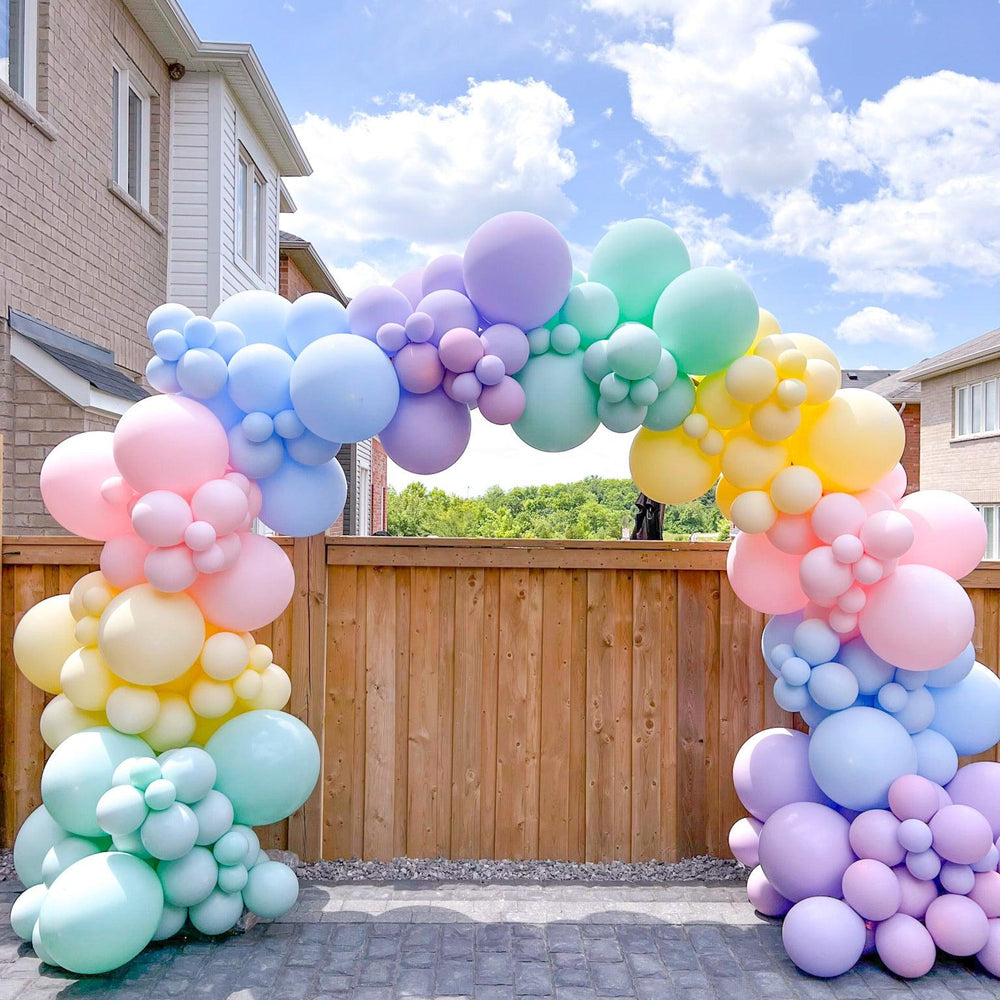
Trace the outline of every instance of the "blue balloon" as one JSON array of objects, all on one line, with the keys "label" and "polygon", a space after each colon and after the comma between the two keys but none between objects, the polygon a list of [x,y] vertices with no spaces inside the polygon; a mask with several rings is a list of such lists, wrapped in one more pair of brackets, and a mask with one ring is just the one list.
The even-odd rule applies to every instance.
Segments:
[{"label": "blue balloon", "polygon": [[152,387],[161,393],[172,394],[182,391],[177,378],[176,370],[177,366],[175,362],[167,362],[155,354],[146,365],[146,377]]},{"label": "blue balloon", "polygon": [[323,338],[308,345],[294,362],[291,373],[290,390],[296,412],[307,428],[315,434],[330,441],[355,442],[372,437],[388,425],[399,403],[399,384],[392,363],[375,343],[356,335],[339,335]]},{"label": "blue balloon", "polygon": [[273,436],[261,443],[252,442],[247,439],[242,426],[233,426],[228,435],[230,454],[230,464],[234,470],[243,474],[252,479],[262,479],[273,475],[280,467],[285,458],[285,451],[280,439]]},{"label": "blue balloon", "polygon": [[936,704],[936,712],[930,728],[944,735],[952,744],[959,755],[975,755],[990,749],[1000,740],[1000,678],[982,664],[976,663],[969,674],[960,682],[950,687],[929,689]]},{"label": "blue balloon", "polygon": [[774,681],[773,694],[775,701],[779,707],[788,712],[801,712],[809,706],[812,700],[806,686],[794,686],[786,682],[783,678],[780,677]]},{"label": "blue balloon", "polygon": [[299,355],[308,344],[325,336],[350,333],[347,310],[333,297],[323,293],[311,292],[296,299],[288,313],[285,324],[285,335],[292,354]]},{"label": "blue balloon", "polygon": [[273,475],[258,482],[264,499],[259,516],[263,523],[280,534],[296,537],[305,537],[322,532],[338,518],[346,502],[347,488],[345,474],[336,459],[323,465],[305,466],[289,460]]},{"label": "blue balloon", "polygon": [[944,688],[960,682],[971,672],[976,662],[976,654],[974,645],[970,642],[966,648],[951,662],[934,670],[923,672],[917,672],[927,686],[934,688]]},{"label": "blue balloon", "polygon": [[303,465],[313,466],[325,464],[335,458],[341,447],[339,443],[325,440],[307,431],[297,437],[285,441],[286,450],[290,458]]},{"label": "blue balloon", "polygon": [[195,314],[188,307],[175,303],[166,303],[153,310],[147,321],[147,335],[151,341],[162,330],[171,330],[182,331],[185,325]]},{"label": "blue balloon", "polygon": [[181,388],[190,396],[199,400],[208,399],[218,394],[225,386],[228,379],[228,372],[226,362],[220,354],[211,348],[194,348],[185,352],[177,363],[176,370],[176,378]]},{"label": "blue balloon", "polygon": [[260,290],[241,291],[224,302],[213,313],[212,320],[232,323],[242,331],[247,344],[263,343],[275,345],[285,350],[287,346],[284,330],[286,320],[292,304],[276,293]]},{"label": "blue balloon", "polygon": [[222,392],[211,398],[198,400],[199,403],[207,408],[212,412],[227,431],[244,419],[245,413],[234,404],[227,392]]},{"label": "blue balloon", "polygon": [[927,729],[934,717],[936,708],[934,699],[930,691],[925,686],[909,691],[905,706],[894,714],[896,719],[911,735]]},{"label": "blue balloon", "polygon": [[838,711],[850,707],[858,696],[859,690],[857,678],[848,668],[837,662],[826,662],[815,666],[808,681],[809,694],[815,702],[823,708],[833,711]]},{"label": "blue balloon", "polygon": [[931,729],[927,729],[912,736],[918,759],[918,774],[934,782],[943,786],[949,783],[958,771],[958,754],[954,747],[946,737]]},{"label": "blue balloon", "polygon": [[239,349],[246,346],[246,339],[240,329],[232,323],[223,321],[215,323],[215,339],[212,344],[212,348],[223,357],[227,364]]},{"label": "blue balloon", "polygon": [[152,346],[158,356],[167,362],[177,362],[189,348],[182,331],[176,329],[163,329],[152,338]]},{"label": "blue balloon", "polygon": [[293,362],[285,350],[268,344],[250,344],[237,352],[229,363],[229,393],[234,403],[247,413],[259,411],[273,415],[290,407],[289,383]]},{"label": "blue balloon", "polygon": [[812,702],[810,698],[810,703],[801,710],[800,714],[803,720],[812,730],[821,722],[832,714],[829,710],[824,709]]},{"label": "blue balloon", "polygon": [[892,681],[896,669],[883,660],[872,651],[860,636],[843,645],[837,657],[838,661],[848,667],[858,679],[860,693],[864,695],[874,695],[883,685]]},{"label": "blue balloon", "polygon": [[761,642],[762,653],[769,670],[776,676],[780,676],[780,668],[781,664],[774,661],[771,656],[773,650],[780,645],[791,645],[795,629],[803,620],[804,615],[801,611],[783,615],[775,616],[769,619],[763,631]]},{"label": "blue balloon", "polygon": [[819,723],[811,734],[809,748],[809,763],[814,778],[823,792],[839,805],[853,810],[882,809],[888,807],[888,790],[893,781],[902,775],[916,773],[918,764],[917,751],[910,736],[902,725],[891,716],[877,709],[865,707],[852,707],[836,713]]},{"label": "blue balloon", "polygon": [[792,645],[796,654],[813,666],[830,662],[836,658],[841,646],[837,633],[824,622],[818,619],[808,619],[801,622],[795,629],[792,639]]}]

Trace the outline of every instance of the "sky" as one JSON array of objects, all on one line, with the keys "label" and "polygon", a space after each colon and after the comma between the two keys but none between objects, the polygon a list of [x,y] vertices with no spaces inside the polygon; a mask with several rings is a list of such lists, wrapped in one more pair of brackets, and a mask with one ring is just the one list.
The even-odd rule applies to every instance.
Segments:
[{"label": "sky", "polygon": [[[643,216],[663,219],[685,239],[694,264],[727,266],[742,274],[785,330],[810,333],[832,344],[844,366],[899,369],[1000,325],[997,284],[1000,268],[1000,1],[991,0],[409,0],[181,0],[202,39],[252,42],[313,166],[312,177],[288,181],[299,211],[282,219],[283,227],[313,242],[349,294],[396,277],[445,250],[460,251],[476,227],[497,212],[528,209],[559,226],[584,273],[596,241],[617,221]],[[490,486],[566,481],[589,475],[627,476],[629,437],[600,430],[585,446],[563,455],[540,454],[477,416],[467,454],[450,470],[422,481],[467,495]],[[390,466],[392,486],[418,478]]]}]

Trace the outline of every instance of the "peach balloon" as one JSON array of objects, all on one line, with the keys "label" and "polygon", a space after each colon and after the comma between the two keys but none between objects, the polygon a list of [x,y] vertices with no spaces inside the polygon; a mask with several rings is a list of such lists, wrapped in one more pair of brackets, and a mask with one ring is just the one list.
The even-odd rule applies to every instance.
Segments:
[{"label": "peach balloon", "polygon": [[770,615],[786,614],[802,608],[809,602],[800,585],[798,571],[801,557],[787,554],[774,547],[765,535],[740,532],[730,547],[727,560],[727,575],[737,597],[751,608]]},{"label": "peach balloon", "polygon": [[122,590],[145,582],[144,562],[152,548],[134,533],[130,532],[109,540],[103,547],[100,558],[101,571],[107,580],[113,587]]}]

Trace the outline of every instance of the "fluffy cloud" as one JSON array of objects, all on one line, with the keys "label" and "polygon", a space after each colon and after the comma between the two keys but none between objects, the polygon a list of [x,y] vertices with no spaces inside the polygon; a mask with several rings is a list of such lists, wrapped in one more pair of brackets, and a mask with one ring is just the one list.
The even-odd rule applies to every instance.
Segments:
[{"label": "fluffy cloud", "polygon": [[876,342],[900,345],[913,348],[926,348],[933,339],[933,330],[927,323],[900,316],[881,307],[868,306],[841,321],[835,331],[838,338],[850,344],[867,344]]}]

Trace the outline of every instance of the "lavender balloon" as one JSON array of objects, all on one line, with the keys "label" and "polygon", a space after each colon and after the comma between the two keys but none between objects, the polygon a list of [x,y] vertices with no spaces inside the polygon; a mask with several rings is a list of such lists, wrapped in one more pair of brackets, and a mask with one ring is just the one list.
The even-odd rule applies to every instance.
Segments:
[{"label": "lavender balloon", "polygon": [[864,921],[848,904],[839,899],[818,896],[798,902],[785,917],[782,929],[782,938],[788,955],[798,968],[810,975],[825,978],[835,977],[849,971],[861,957],[866,943],[866,930]]},{"label": "lavender balloon", "polygon": [[471,433],[471,416],[468,407],[449,398],[440,387],[431,392],[417,396],[402,390],[394,417],[380,434],[380,440],[389,458],[398,465],[414,474],[427,475],[443,471],[459,459],[467,447]]},{"label": "lavender balloon", "polygon": [[386,286],[372,286],[360,292],[350,303],[347,308],[347,318],[352,333],[374,342],[379,328],[387,323],[404,324],[413,310],[412,304],[405,294],[394,287]]},{"label": "lavender balloon", "polygon": [[418,303],[417,311],[429,315],[433,321],[433,334],[430,339],[433,344],[437,345],[446,332],[456,328],[465,328],[474,331],[478,330],[480,319],[475,307],[467,297],[459,292],[448,289],[442,289],[430,293]]},{"label": "lavender balloon", "polygon": [[809,736],[789,729],[769,729],[756,734],[744,743],[737,755],[733,767],[733,777],[736,793],[747,810],[760,820],[765,820],[779,808],[794,802],[807,801],[821,803],[829,802],[812,777],[808,762]]},{"label": "lavender balloon", "polygon": [[414,310],[424,294],[422,287],[423,274],[424,268],[418,268],[404,274],[393,283],[393,287],[404,294]]},{"label": "lavender balloon", "polygon": [[463,278],[463,260],[460,254],[451,253],[439,256],[430,262],[423,271],[421,288],[423,297],[435,291],[445,289],[453,290],[465,295],[466,289]]}]

